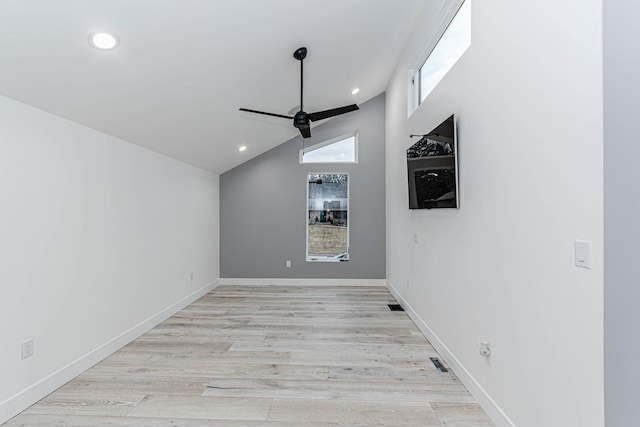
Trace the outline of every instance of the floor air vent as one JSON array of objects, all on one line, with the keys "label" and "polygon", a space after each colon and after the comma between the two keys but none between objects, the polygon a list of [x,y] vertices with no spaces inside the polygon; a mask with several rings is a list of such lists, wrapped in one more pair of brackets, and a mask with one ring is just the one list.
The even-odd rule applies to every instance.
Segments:
[{"label": "floor air vent", "polygon": [[388,304],[389,309],[392,311],[404,311],[403,307],[399,304]]},{"label": "floor air vent", "polygon": [[436,368],[441,372],[448,372],[448,369],[441,363],[439,359],[435,357],[431,357],[430,359]]}]

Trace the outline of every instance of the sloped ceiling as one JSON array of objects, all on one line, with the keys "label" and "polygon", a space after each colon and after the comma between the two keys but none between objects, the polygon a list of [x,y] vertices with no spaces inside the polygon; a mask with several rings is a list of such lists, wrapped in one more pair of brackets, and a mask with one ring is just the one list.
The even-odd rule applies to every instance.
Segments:
[{"label": "sloped ceiling", "polygon": [[[286,114],[299,104],[299,63],[291,55],[297,47],[305,46],[310,50],[305,64],[305,111],[316,111],[368,100],[384,90],[416,17],[427,2],[423,0],[105,0],[1,0],[0,5],[0,94],[215,173],[221,173],[299,134],[289,121],[239,112],[238,108],[243,107]],[[116,32],[121,42],[114,51],[98,51],[88,44],[89,35],[99,31]],[[355,86],[362,90],[354,97],[350,92]],[[240,144],[250,148],[244,153],[238,152]]]}]

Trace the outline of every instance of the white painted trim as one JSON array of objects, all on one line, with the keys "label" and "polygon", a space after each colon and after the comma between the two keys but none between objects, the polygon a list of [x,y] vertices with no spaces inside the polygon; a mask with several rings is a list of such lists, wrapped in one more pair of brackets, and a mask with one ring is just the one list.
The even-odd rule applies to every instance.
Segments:
[{"label": "white painted trim", "polygon": [[178,301],[107,342],[84,355],[55,372],[30,386],[0,404],[0,425],[14,417],[35,403],[82,373],[143,334],[164,321],[218,286],[221,280],[218,279]]},{"label": "white painted trim", "polygon": [[291,278],[220,278],[220,285],[255,286],[343,286],[386,286],[386,279],[311,279],[303,278],[299,279]]},{"label": "white painted trim", "polygon": [[405,311],[423,334],[430,342],[448,366],[457,376],[488,415],[497,427],[515,427],[515,425],[501,409],[491,397],[467,370],[433,331],[423,320],[393,286],[388,280],[387,287],[392,294],[405,310]]}]

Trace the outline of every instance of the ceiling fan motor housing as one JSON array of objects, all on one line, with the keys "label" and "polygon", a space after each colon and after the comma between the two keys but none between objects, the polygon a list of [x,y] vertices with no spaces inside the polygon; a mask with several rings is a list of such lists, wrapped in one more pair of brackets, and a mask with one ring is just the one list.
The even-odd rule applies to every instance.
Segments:
[{"label": "ceiling fan motor housing", "polygon": [[297,128],[308,127],[310,122],[309,118],[307,113],[303,111],[300,111],[295,114],[294,119],[294,126]]}]

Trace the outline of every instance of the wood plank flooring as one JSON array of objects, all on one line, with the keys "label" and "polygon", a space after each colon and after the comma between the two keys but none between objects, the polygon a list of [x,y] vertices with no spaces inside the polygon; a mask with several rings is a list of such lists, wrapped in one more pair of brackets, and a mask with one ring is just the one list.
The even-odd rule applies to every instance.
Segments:
[{"label": "wood plank flooring", "polygon": [[387,304],[397,303],[384,287],[337,287],[221,286],[73,380],[8,422],[6,427],[27,426],[217,426],[234,427],[425,426],[472,427],[493,425],[455,375],[438,371],[428,358],[439,356],[405,313],[389,311]]}]

